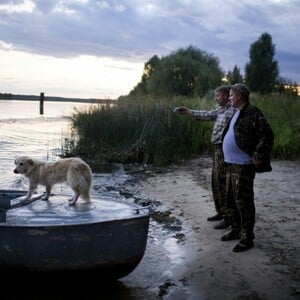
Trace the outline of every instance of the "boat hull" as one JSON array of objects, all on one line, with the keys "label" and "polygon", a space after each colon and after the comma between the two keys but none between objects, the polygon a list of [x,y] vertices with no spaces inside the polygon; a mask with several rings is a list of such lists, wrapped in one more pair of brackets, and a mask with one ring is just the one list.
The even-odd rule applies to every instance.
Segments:
[{"label": "boat hull", "polygon": [[[145,252],[149,223],[149,214],[135,206],[120,203],[120,205],[130,209],[130,215],[116,218],[109,219],[106,212],[101,211],[103,205],[108,208],[110,203],[94,201],[93,208],[87,208],[83,206],[76,211],[69,208],[66,200],[58,201],[54,204],[44,203],[48,201],[39,200],[24,207],[8,210],[5,223],[0,223],[0,270],[5,271],[59,272],[94,271],[106,278],[115,279],[125,276],[134,270],[141,260]],[[65,223],[61,220],[61,216],[57,217],[57,210],[63,215],[68,212]],[[97,213],[106,215],[105,220],[98,219]],[[118,208],[119,202],[113,202],[114,207]],[[32,223],[28,218],[32,217]],[[45,205],[50,207],[44,209]],[[56,210],[50,208],[55,206]],[[36,214],[32,215],[36,210]]]}]

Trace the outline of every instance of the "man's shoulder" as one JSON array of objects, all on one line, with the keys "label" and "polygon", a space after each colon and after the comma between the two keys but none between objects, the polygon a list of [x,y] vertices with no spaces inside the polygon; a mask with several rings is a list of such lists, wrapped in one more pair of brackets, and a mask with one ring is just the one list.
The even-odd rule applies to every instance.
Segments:
[{"label": "man's shoulder", "polygon": [[241,110],[245,112],[244,113],[251,115],[262,114],[262,112],[257,106],[250,104],[248,104],[248,105],[244,107],[245,108]]}]

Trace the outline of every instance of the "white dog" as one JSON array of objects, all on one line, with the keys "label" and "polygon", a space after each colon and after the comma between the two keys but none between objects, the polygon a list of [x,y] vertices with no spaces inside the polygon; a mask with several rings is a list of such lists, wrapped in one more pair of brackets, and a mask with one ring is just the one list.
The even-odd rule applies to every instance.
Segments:
[{"label": "white dog", "polygon": [[75,205],[80,195],[86,202],[90,202],[90,194],[89,196],[92,180],[92,171],[88,164],[79,158],[64,158],[54,162],[46,162],[26,156],[21,156],[15,159],[16,168],[14,169],[14,173],[19,174],[24,174],[29,180],[29,189],[24,201],[29,200],[38,185],[44,185],[46,188],[46,194],[43,200],[48,200],[50,195],[52,186],[58,183],[66,182],[74,192],[74,196],[69,201],[69,205]]}]

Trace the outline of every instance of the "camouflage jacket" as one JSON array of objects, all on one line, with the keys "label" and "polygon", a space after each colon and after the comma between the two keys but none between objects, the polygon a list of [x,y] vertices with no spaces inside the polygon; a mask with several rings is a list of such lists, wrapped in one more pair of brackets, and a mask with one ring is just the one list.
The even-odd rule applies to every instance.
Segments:
[{"label": "camouflage jacket", "polygon": [[[255,159],[262,160],[260,167],[255,171],[262,172],[271,171],[270,158],[270,154],[273,146],[274,140],[274,135],[273,131],[260,109],[248,103],[242,108],[234,126],[234,131],[236,142],[239,148],[246,153]],[[228,125],[223,136],[224,137],[228,129]]]}]

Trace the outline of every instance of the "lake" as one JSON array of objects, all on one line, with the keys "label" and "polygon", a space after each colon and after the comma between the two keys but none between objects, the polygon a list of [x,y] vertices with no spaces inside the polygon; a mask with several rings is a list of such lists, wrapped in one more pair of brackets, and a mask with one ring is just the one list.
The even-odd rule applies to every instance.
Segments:
[{"label": "lake", "polygon": [[[55,160],[61,152],[62,146],[62,142],[64,138],[70,136],[70,122],[67,117],[71,116],[75,106],[75,103],[63,103],[49,102],[44,104],[44,115],[39,114],[39,101],[24,101],[0,100],[0,171],[3,174],[0,179],[0,186],[3,188],[21,188],[17,175],[13,173],[14,163],[15,156],[24,155],[33,156],[40,159]],[[82,107],[82,104],[76,104]]]},{"label": "lake", "polygon": [[[70,139],[74,133],[72,131],[70,118],[76,110],[83,110],[102,104],[92,104],[69,102],[44,102],[44,115],[39,114],[39,101],[26,101],[0,100],[0,171],[2,175],[0,178],[0,187],[3,189],[25,189],[27,184],[27,179],[21,175],[17,175],[13,173],[15,158],[20,155],[28,155],[42,160],[53,161],[57,160],[62,152],[65,139]],[[118,166],[112,175],[110,174],[94,174],[95,180],[98,186],[116,185],[127,178],[123,173],[121,164]],[[65,184],[54,186],[54,193],[56,188],[60,190],[64,188]]]}]

